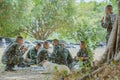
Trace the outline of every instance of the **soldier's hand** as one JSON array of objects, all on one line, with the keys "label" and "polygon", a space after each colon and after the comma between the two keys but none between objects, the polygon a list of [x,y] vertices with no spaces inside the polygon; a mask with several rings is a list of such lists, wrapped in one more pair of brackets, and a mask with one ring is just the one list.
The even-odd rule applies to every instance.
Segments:
[{"label": "soldier's hand", "polygon": [[75,60],[79,60],[79,57],[75,57]]},{"label": "soldier's hand", "polygon": [[102,17],[101,22],[104,23],[104,17]]},{"label": "soldier's hand", "polygon": [[46,62],[48,61],[46,60],[43,61],[39,64],[43,64],[42,65]]},{"label": "soldier's hand", "polygon": [[20,50],[23,50],[24,49],[24,45],[23,44],[20,48]]},{"label": "soldier's hand", "polygon": [[83,57],[76,57],[76,60],[83,60]]},{"label": "soldier's hand", "polygon": [[25,52],[29,49],[25,47],[21,50],[24,56]]},{"label": "soldier's hand", "polygon": [[24,48],[25,53],[28,49],[27,47],[24,47]]},{"label": "soldier's hand", "polygon": [[84,57],[84,60],[88,60],[89,58],[88,57]]}]

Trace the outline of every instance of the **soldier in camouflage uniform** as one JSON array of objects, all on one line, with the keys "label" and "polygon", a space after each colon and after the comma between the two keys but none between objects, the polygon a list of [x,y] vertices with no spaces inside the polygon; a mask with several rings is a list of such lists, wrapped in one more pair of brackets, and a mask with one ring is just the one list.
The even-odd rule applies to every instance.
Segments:
[{"label": "soldier in camouflage uniform", "polygon": [[40,49],[37,54],[37,64],[40,65],[41,65],[41,63],[45,60],[49,60],[49,58],[50,52],[48,51],[49,45],[49,44],[46,40],[43,44],[43,48]]},{"label": "soldier in camouflage uniform", "polygon": [[29,49],[26,55],[25,61],[29,64],[31,65],[32,64],[37,64],[37,60],[36,62],[37,57],[37,53],[41,46],[41,44],[39,42],[36,46]]},{"label": "soldier in camouflage uniform", "polygon": [[64,48],[59,44],[59,40],[55,39],[53,40],[53,44],[54,48],[53,46],[53,51],[50,57],[51,57],[53,63],[62,64],[63,65],[67,65],[66,54],[64,52]]},{"label": "soldier in camouflage uniform", "polygon": [[85,46],[85,42],[83,41],[81,41],[80,48],[81,49],[77,52],[77,56],[75,57],[75,61],[77,61],[82,60],[83,62],[83,64],[85,64],[89,63],[89,56],[87,50]]},{"label": "soldier in camouflage uniform", "polygon": [[113,27],[114,21],[115,23],[116,16],[112,11],[112,6],[111,5],[107,5],[105,10],[106,16],[104,21],[104,16],[101,22],[102,27],[107,29],[106,41],[108,44],[108,42],[110,35],[111,32]]},{"label": "soldier in camouflage uniform", "polygon": [[64,46],[63,47],[63,51],[65,55],[65,59],[67,63],[67,66],[70,68],[72,68],[73,59],[71,54],[69,50],[66,48],[64,43],[60,45]]},{"label": "soldier in camouflage uniform", "polygon": [[23,41],[23,37],[19,36],[16,38],[16,41],[12,43],[12,44],[8,46],[4,52],[3,56],[2,57],[2,63],[5,64],[6,64],[5,72],[6,71],[15,71],[13,70],[14,66],[14,65],[21,64],[22,63],[24,59],[23,60],[23,55],[27,49],[27,47],[26,49],[23,45],[22,47]]}]

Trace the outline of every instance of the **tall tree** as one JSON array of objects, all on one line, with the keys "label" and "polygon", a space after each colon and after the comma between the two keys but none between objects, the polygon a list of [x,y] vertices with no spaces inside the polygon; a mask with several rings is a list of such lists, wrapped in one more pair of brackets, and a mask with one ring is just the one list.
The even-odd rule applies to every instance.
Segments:
[{"label": "tall tree", "polygon": [[[30,25],[26,27],[24,31],[30,35],[32,35],[34,38],[39,39],[45,40],[46,39],[55,31],[60,28],[63,28],[71,25],[68,24],[72,23],[73,19],[71,15],[73,14],[74,9],[72,5],[73,3],[74,5],[74,0],[42,0],[40,1],[35,3],[35,7],[33,9],[31,13],[31,21]],[[36,1],[38,0],[34,0]]]}]

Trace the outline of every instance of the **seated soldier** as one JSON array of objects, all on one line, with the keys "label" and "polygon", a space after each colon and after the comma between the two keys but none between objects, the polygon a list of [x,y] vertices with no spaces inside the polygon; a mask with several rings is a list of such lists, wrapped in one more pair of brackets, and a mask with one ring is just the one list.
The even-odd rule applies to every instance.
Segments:
[{"label": "seated soldier", "polygon": [[78,52],[76,57],[75,58],[76,61],[82,60],[83,61],[83,65],[84,64],[89,61],[89,58],[88,53],[86,48],[85,43],[86,42],[82,41],[81,40],[80,49]]},{"label": "seated soldier", "polygon": [[73,58],[69,50],[66,48],[64,43],[60,45],[62,45],[63,46],[64,50],[65,58],[66,56],[67,66],[70,68],[72,68]]},{"label": "seated soldier", "polygon": [[37,64],[37,60],[36,62],[37,57],[37,53],[41,46],[41,44],[39,43],[34,47],[30,48],[26,54],[25,62],[29,64]]},{"label": "seated soldier", "polygon": [[37,54],[37,64],[40,65],[41,65],[41,62],[45,60],[49,60],[49,56],[50,52],[48,51],[49,47],[49,44],[46,40],[43,44],[43,48],[40,49]]},{"label": "seated soldier", "polygon": [[28,49],[22,46],[23,44],[23,37],[19,36],[16,38],[16,41],[12,43],[8,46],[4,52],[3,56],[2,57],[2,63],[5,64],[6,64],[5,72],[6,71],[15,71],[13,69],[15,65],[22,64],[24,60],[23,55],[27,50]]},{"label": "seated soldier", "polygon": [[55,39],[53,40],[53,44],[54,48],[53,46],[53,51],[50,57],[53,63],[62,64],[63,65],[67,65],[66,55],[64,53],[64,48],[59,44],[59,40]]}]

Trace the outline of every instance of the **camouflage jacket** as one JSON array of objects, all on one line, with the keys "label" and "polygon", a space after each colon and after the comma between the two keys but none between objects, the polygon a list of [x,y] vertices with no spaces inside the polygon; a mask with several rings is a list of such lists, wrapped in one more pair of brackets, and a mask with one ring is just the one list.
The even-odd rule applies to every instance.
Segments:
[{"label": "camouflage jacket", "polygon": [[82,58],[86,57],[89,57],[87,50],[80,49],[77,53],[77,57],[84,57]]},{"label": "camouflage jacket", "polygon": [[64,52],[67,62],[68,65],[72,63],[73,61],[72,55],[71,54],[68,49],[64,48]]},{"label": "camouflage jacket", "polygon": [[38,64],[45,60],[49,60],[49,55],[50,53],[47,49],[43,48],[39,50],[37,54],[37,62]]},{"label": "camouflage jacket", "polygon": [[111,14],[107,14],[105,18],[104,22],[102,22],[102,27],[107,29],[108,34],[110,34],[114,23],[116,18],[116,15],[112,13]]},{"label": "camouflage jacket", "polygon": [[67,65],[66,54],[64,52],[64,48],[62,46],[58,45],[59,46],[54,46],[53,51],[52,55],[51,53],[52,62],[54,63]]},{"label": "camouflage jacket", "polygon": [[3,54],[2,59],[2,63],[5,64],[18,63],[21,57],[22,60],[24,58],[22,57],[24,53],[24,51],[23,53],[20,49],[20,45],[19,47],[18,43],[14,42],[6,48]]},{"label": "camouflage jacket", "polygon": [[26,58],[32,59],[30,60],[34,63],[36,63],[37,55],[38,50],[35,49],[35,47],[31,47],[33,48],[30,48],[26,54]]},{"label": "camouflage jacket", "polygon": [[88,57],[88,53],[87,50],[80,49],[77,53],[77,57]]}]

